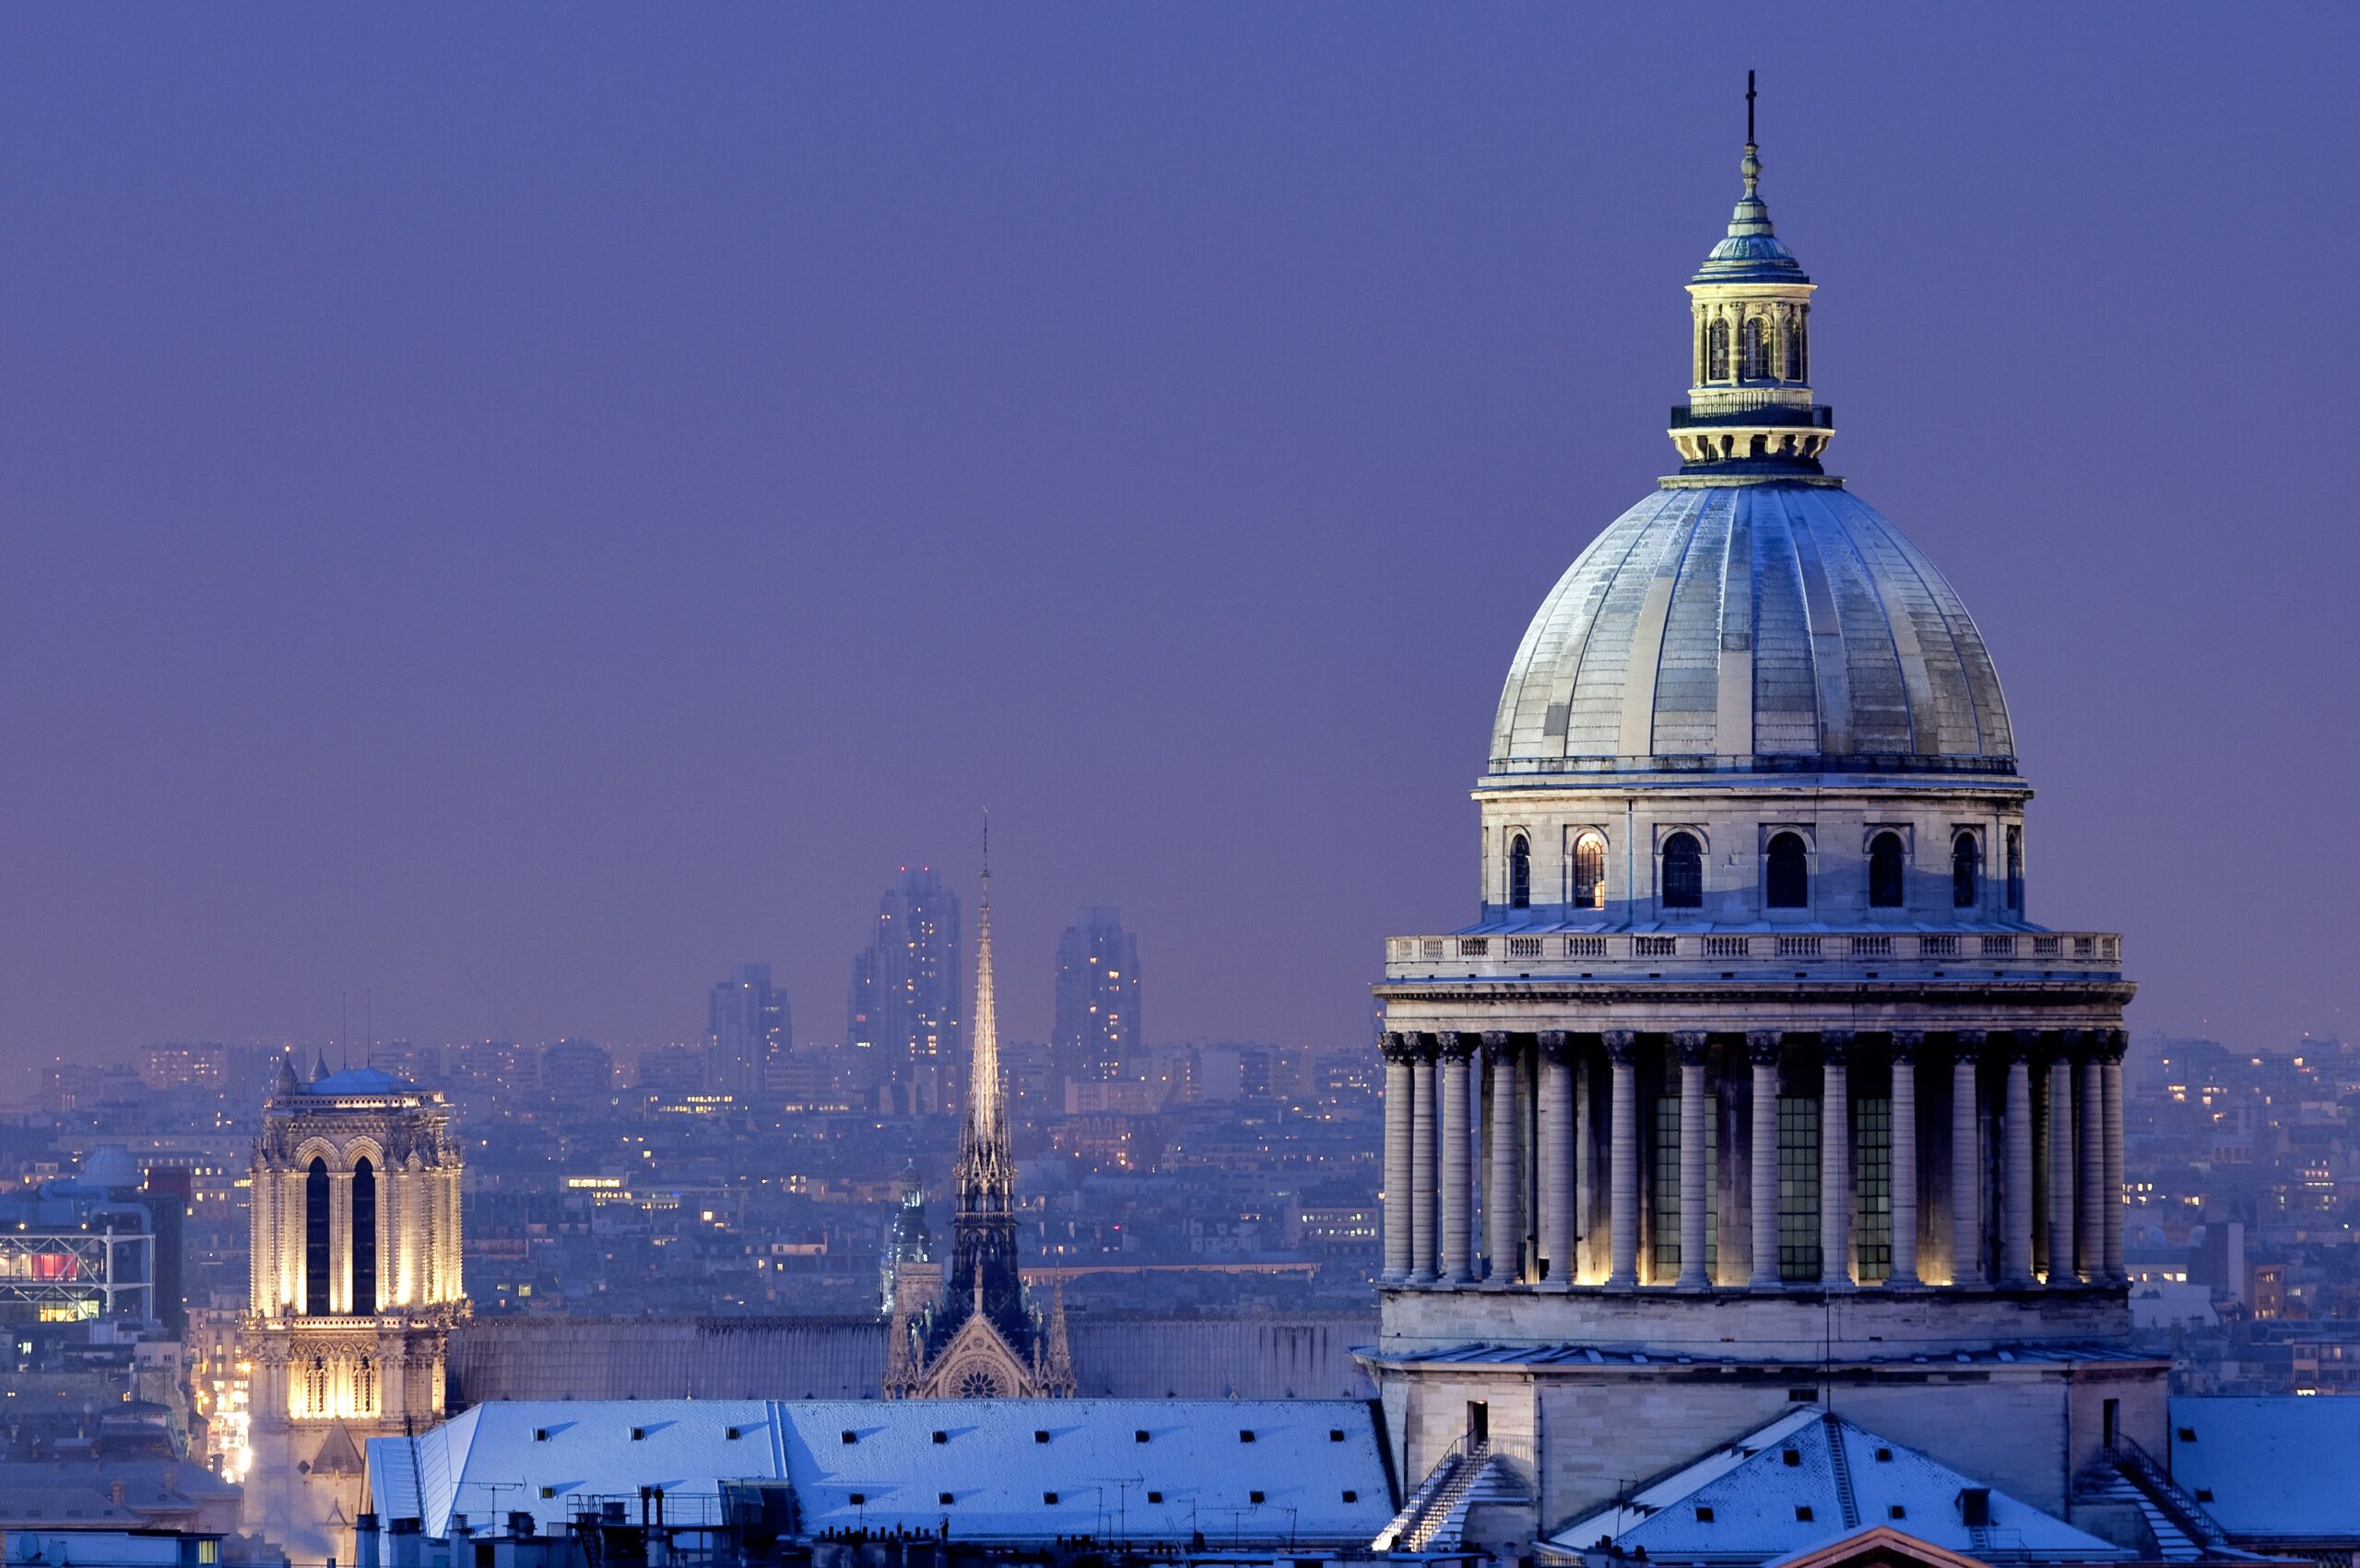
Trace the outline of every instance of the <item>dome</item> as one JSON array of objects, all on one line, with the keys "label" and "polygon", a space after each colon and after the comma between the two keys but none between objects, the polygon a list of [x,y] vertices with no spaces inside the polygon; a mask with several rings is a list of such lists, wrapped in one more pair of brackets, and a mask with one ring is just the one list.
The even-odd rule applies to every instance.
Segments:
[{"label": "dome", "polygon": [[1929,772],[2014,774],[2013,741],[1999,681],[1981,636],[1949,582],[1885,517],[1842,489],[1823,482],[1666,486],[1610,525],[1575,560],[1532,619],[1510,669],[1497,713],[1490,768],[1493,776],[1645,771]]},{"label": "dome", "polygon": [[120,1144],[106,1144],[100,1146],[85,1158],[79,1175],[79,1183],[88,1188],[110,1190],[141,1187],[145,1179],[137,1164],[125,1147]]}]

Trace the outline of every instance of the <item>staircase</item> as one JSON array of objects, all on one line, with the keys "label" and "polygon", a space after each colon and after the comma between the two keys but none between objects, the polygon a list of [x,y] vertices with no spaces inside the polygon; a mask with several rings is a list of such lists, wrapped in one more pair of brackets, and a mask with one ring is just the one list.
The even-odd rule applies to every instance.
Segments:
[{"label": "staircase", "polygon": [[1454,1537],[1464,1519],[1465,1506],[1479,1477],[1488,1467],[1493,1454],[1488,1442],[1469,1443],[1462,1439],[1438,1463],[1373,1545],[1377,1550],[1425,1551],[1446,1532]]},{"label": "staircase", "polygon": [[1845,1528],[1847,1532],[1858,1529],[1862,1522],[1847,1456],[1843,1423],[1832,1411],[1823,1418],[1833,1475],[1836,1489]]},{"label": "staircase", "polygon": [[2155,1537],[2159,1559],[2166,1562],[2192,1562],[2216,1557],[2243,1555],[2229,1547],[2224,1533],[2206,1511],[2145,1450],[2127,1438],[2119,1438],[2077,1478],[2076,1495],[2090,1502],[2129,1503],[2139,1510]]}]

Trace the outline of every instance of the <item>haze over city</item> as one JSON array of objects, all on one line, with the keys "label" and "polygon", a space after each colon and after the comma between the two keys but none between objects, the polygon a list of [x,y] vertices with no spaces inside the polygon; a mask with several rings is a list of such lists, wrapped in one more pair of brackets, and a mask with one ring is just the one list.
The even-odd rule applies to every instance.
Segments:
[{"label": "haze over city", "polygon": [[972,902],[980,810],[993,810],[1006,1032],[1044,1038],[1056,937],[1083,903],[1117,904],[1148,955],[1158,1038],[1363,1043],[1383,936],[1469,918],[1471,808],[1500,677],[1532,607],[1584,542],[1668,466],[1662,408],[1682,391],[1679,280],[1734,186],[1743,70],[1761,70],[1764,158],[1786,234],[1823,281],[1818,380],[1844,419],[1835,466],[1947,569],[1995,647],[2037,804],[2036,920],[2123,929],[2142,985],[2130,1023],[2269,1047],[2351,1025],[2342,799],[2355,761],[2344,588],[2360,559],[2335,483],[2342,414],[2314,389],[2353,353],[2348,8],[2268,29],[2190,5],[2142,13],[1819,10],[1776,27],[1591,10],[1288,7],[1008,13],[578,13],[12,9],[0,22],[0,721],[8,869],[0,901],[0,1065],[124,1058],[153,1040],[348,1040],[369,1008],[379,1037],[691,1040],[726,965],[766,960],[796,1000],[798,1039],[837,1035],[848,964],[898,867],[930,861]]}]

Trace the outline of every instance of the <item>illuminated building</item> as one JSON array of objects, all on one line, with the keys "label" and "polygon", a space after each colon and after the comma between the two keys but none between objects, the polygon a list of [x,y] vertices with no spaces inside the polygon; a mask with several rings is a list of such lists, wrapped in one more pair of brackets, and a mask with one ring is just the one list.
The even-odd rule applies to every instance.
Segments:
[{"label": "illuminated building", "polygon": [[791,1014],[787,994],[773,984],[769,964],[740,964],[713,988],[709,997],[707,1039],[711,1068],[707,1082],[716,1089],[749,1095],[774,1087],[791,1047]]},{"label": "illuminated building", "polygon": [[847,1041],[863,1062],[867,1088],[879,1109],[894,1114],[933,1114],[950,1112],[962,1038],[958,993],[959,902],[932,867],[905,869],[881,900],[872,942],[856,959],[848,1008]]},{"label": "illuminated building", "polygon": [[328,1074],[323,1062],[307,1086],[283,1066],[251,1159],[251,1296],[243,1329],[249,1374],[247,1520],[300,1550],[336,1550],[359,1510],[360,1441],[369,1435],[431,1424],[442,1416],[447,1333],[468,1311],[461,1277],[461,1154],[441,1096],[372,1067]]},{"label": "illuminated building", "polygon": [[1052,1056],[1054,1076],[1065,1082],[1102,1082],[1129,1076],[1141,1045],[1140,989],[1137,937],[1122,926],[1115,909],[1091,906],[1063,933],[1058,949]]}]

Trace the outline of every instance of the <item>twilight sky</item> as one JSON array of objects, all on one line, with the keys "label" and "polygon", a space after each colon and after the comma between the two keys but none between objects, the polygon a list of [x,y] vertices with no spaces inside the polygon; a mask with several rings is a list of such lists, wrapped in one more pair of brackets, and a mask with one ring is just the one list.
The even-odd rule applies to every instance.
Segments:
[{"label": "twilight sky", "polygon": [[1762,69],[1764,195],[1815,281],[1815,384],[1839,413],[1831,464],[1945,568],[1991,641],[2030,779],[2034,917],[2127,932],[2134,1023],[2269,1046],[2354,1025],[2353,782],[2360,768],[2351,479],[2360,6],[1682,9],[1630,18],[1596,6],[12,7],[0,14],[0,1069],[183,1039],[328,1038],[370,991],[381,1036],[685,1039],[726,964],[774,961],[806,1041],[840,1034],[849,961],[896,866],[931,860],[972,888],[978,807],[993,808],[1006,1029],[1045,1032],[1055,936],[1081,902],[1116,903],[1140,935],[1151,1037],[1358,1041],[1385,932],[1447,928],[1473,914],[1476,780],[1501,679],[1526,620],[1568,560],[1674,463],[1662,417],[1685,386],[1686,280],[1737,195],[1744,68]]}]

